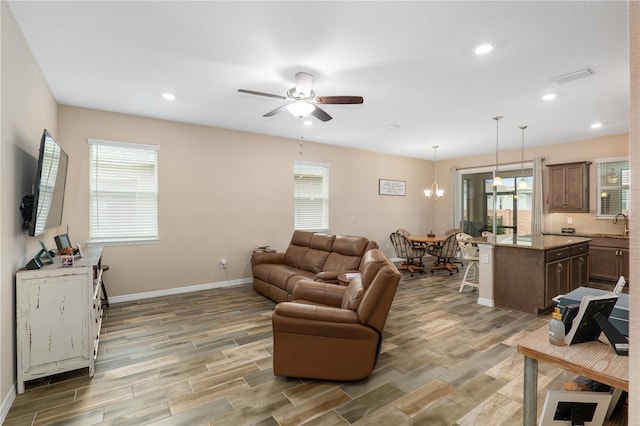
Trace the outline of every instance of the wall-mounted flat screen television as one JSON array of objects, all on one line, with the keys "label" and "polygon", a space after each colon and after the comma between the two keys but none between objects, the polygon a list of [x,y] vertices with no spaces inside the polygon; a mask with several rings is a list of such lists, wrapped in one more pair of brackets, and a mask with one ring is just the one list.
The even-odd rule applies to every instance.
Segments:
[{"label": "wall-mounted flat screen television", "polygon": [[36,182],[33,195],[28,195],[24,197],[21,208],[25,222],[22,228],[27,228],[29,236],[37,236],[51,229],[61,226],[67,172],[68,156],[45,128],[41,139],[37,169]]}]

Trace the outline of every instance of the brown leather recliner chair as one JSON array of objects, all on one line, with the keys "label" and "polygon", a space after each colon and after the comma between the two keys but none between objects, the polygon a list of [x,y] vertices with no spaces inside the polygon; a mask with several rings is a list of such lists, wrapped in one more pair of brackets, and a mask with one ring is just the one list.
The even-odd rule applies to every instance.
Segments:
[{"label": "brown leather recliner chair", "polygon": [[369,376],[375,366],[380,349],[383,329],[400,279],[400,274],[392,262],[378,248],[366,252],[362,260],[360,272],[346,287],[333,284],[303,280],[299,281],[294,291],[292,301],[279,303],[276,307],[272,318],[274,339],[273,346],[273,375],[334,380],[358,380]]}]

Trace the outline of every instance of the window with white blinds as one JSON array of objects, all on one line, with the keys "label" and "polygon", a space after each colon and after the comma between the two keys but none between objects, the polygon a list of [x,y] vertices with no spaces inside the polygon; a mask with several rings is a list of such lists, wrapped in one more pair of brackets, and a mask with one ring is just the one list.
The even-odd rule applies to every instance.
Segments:
[{"label": "window with white blinds", "polygon": [[158,146],[89,139],[90,151],[90,199],[89,238],[91,243],[137,243],[152,242],[158,240]]},{"label": "window with white blinds", "polygon": [[321,232],[329,232],[329,164],[307,162],[299,161],[294,161],[294,229]]},{"label": "window with white blinds", "polygon": [[613,217],[620,212],[628,214],[631,209],[630,189],[631,181],[629,162],[627,157],[621,157],[619,158],[596,159],[596,176],[597,190],[596,194],[597,206],[596,217],[608,219]]}]

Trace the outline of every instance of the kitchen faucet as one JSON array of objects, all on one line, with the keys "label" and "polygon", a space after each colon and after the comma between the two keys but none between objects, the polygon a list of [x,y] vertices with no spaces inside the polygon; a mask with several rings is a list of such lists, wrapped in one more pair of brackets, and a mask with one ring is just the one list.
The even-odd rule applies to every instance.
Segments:
[{"label": "kitchen faucet", "polygon": [[618,217],[621,216],[624,218],[624,235],[628,235],[629,231],[628,224],[628,218],[626,214],[619,212],[615,217],[613,221],[613,224],[617,224]]}]

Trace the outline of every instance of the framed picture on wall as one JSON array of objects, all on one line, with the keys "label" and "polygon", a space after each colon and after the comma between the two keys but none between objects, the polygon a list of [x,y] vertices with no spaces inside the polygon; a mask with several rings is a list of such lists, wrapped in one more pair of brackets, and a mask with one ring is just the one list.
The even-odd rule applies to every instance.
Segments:
[{"label": "framed picture on wall", "polygon": [[406,181],[394,180],[383,179],[379,179],[379,195],[404,196],[406,196]]}]

